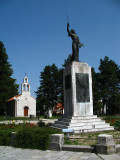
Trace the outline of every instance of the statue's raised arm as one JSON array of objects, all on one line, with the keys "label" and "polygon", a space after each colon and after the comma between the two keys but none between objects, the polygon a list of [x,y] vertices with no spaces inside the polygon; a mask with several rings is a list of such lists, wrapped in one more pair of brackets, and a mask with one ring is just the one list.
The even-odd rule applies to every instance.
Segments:
[{"label": "statue's raised arm", "polygon": [[70,36],[69,25],[69,23],[67,23],[67,28],[68,36]]},{"label": "statue's raised arm", "polygon": [[78,37],[73,29],[71,30],[69,30],[69,23],[67,23],[67,27],[68,37],[69,35],[72,39],[73,40],[72,45],[72,61],[79,61],[79,47],[85,46],[79,41],[79,37]]}]

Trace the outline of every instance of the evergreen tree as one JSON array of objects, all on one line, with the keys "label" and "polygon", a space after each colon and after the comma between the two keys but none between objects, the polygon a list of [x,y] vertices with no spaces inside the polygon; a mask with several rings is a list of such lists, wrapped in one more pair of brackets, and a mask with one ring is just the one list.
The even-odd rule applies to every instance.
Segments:
[{"label": "evergreen tree", "polygon": [[10,63],[8,61],[8,56],[6,52],[6,50],[3,43],[0,40],[0,115],[3,115],[6,109],[6,101],[10,98],[16,95],[17,93],[18,95],[18,85],[16,84],[16,80],[11,77],[13,73],[13,69],[10,67],[12,67]]},{"label": "evergreen tree", "polygon": [[115,62],[111,60],[106,56],[103,60],[101,58],[100,63],[99,69],[100,73],[98,74],[100,74],[98,82],[99,84],[100,93],[103,100],[103,104],[105,108],[106,107],[109,113],[113,113],[114,110],[115,112],[115,104],[114,106],[117,95],[118,96],[120,89],[120,68]]},{"label": "evergreen tree", "polygon": [[99,77],[99,73],[96,73],[94,69],[94,68],[91,69],[92,73],[92,83],[93,97],[93,110],[95,114],[99,114],[101,111],[102,105],[101,101],[102,97],[101,98],[99,87],[99,82],[98,84],[99,80],[98,82]]},{"label": "evergreen tree", "polygon": [[39,86],[37,93],[36,91],[37,97],[37,106],[38,110],[43,111],[44,111],[44,107],[45,105],[45,110],[48,110],[48,106],[49,108],[53,108],[56,105],[60,98],[60,86],[61,88],[60,83],[61,83],[60,80],[60,72],[58,68],[57,68],[55,64],[51,65],[49,65],[44,68],[43,72],[41,72],[40,79],[40,88]]},{"label": "evergreen tree", "polygon": [[69,53],[67,60],[66,58],[63,65],[61,65],[65,68],[70,62],[71,64],[72,59],[72,55],[70,54]]}]

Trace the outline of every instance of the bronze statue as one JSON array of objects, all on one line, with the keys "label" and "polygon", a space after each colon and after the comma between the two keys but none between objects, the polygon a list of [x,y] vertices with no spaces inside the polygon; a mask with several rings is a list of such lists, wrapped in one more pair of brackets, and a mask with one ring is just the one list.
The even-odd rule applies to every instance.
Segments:
[{"label": "bronze statue", "polygon": [[76,61],[79,62],[79,48],[80,48],[85,45],[81,44],[80,40],[79,42],[79,37],[78,37],[73,29],[71,30],[69,30],[69,23],[67,23],[67,27],[68,37],[69,35],[72,39],[73,40],[72,45],[72,61]]}]

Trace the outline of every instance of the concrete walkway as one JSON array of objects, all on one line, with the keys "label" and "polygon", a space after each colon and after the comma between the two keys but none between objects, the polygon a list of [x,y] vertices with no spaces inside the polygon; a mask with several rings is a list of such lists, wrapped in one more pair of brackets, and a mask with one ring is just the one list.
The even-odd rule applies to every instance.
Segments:
[{"label": "concrete walkway", "polygon": [[32,123],[36,124],[40,121],[45,123],[46,124],[51,123],[51,124],[58,120],[59,119],[44,119],[34,120],[30,119],[32,120],[6,120],[0,121],[0,124],[4,124],[2,123],[7,124],[12,124],[14,121],[15,124],[26,123]]},{"label": "concrete walkway", "polygon": [[81,152],[62,151],[54,151],[46,150],[48,151],[34,150],[26,149],[16,148],[10,147],[0,146],[0,160],[120,160],[120,154],[108,155],[97,155],[93,153]]}]

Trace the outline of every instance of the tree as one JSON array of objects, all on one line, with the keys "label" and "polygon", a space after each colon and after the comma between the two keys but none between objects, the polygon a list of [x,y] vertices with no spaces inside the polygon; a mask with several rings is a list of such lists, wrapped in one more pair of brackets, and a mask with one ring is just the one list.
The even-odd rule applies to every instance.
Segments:
[{"label": "tree", "polygon": [[92,73],[92,83],[93,97],[93,109],[94,113],[99,114],[101,111],[102,105],[101,100],[102,98],[100,94],[99,83],[98,84],[99,80],[98,82],[99,77],[99,73],[96,73],[94,69],[94,68],[91,69]]},{"label": "tree", "polygon": [[63,65],[61,65],[65,68],[70,62],[71,64],[72,59],[72,55],[70,54],[69,53],[67,60],[66,58]]},{"label": "tree", "polygon": [[38,89],[36,93],[37,95],[37,100],[38,110],[43,111],[44,111],[44,107],[45,105],[45,110],[48,110],[48,108],[52,108],[53,110],[53,107],[57,104],[60,99],[61,83],[60,76],[61,72],[60,71],[56,66],[54,63],[53,65],[49,65],[44,68],[43,72],[41,72],[40,79],[40,87]]},{"label": "tree", "polygon": [[[102,58],[100,61],[99,72],[100,70],[99,76],[100,74],[98,82],[99,84],[100,94],[103,100],[103,103],[105,109],[106,107],[109,113],[113,113],[113,112],[115,109],[115,100],[118,94],[119,94],[120,88],[120,68],[114,61],[110,60],[109,59],[106,55],[105,57],[102,61]],[[111,102],[111,106],[110,104]]]},{"label": "tree", "polygon": [[6,52],[6,50],[3,43],[0,40],[0,115],[3,115],[6,110],[6,101],[10,98],[16,95],[17,93],[18,95],[18,85],[16,84],[16,80],[11,77],[13,73],[13,69],[10,67],[12,67],[10,63],[8,61],[8,56]]}]

